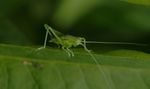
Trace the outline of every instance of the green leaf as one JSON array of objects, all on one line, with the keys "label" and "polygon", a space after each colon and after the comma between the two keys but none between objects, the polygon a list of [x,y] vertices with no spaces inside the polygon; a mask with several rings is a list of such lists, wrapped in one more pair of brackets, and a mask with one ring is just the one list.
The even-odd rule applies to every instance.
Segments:
[{"label": "green leaf", "polygon": [[[65,52],[61,50],[52,48],[40,50],[41,51],[36,51],[35,52],[36,48],[25,47],[8,45],[2,45],[1,43],[0,48],[0,89],[149,89],[150,87],[150,62],[149,57],[143,57],[150,54],[143,53],[139,54],[136,50],[135,54],[138,53],[136,54],[140,57],[138,58],[130,56],[112,56],[108,53],[107,55],[93,54],[95,56],[99,63],[101,63],[102,69],[99,69],[99,66],[96,64],[94,62],[91,58],[86,52],[79,50],[74,50],[75,52],[75,57],[69,58]],[[133,51],[127,50],[128,52],[133,54]]]},{"label": "green leaf", "polygon": [[150,0],[122,0],[120,1],[124,1],[135,4],[148,5],[150,5]]}]

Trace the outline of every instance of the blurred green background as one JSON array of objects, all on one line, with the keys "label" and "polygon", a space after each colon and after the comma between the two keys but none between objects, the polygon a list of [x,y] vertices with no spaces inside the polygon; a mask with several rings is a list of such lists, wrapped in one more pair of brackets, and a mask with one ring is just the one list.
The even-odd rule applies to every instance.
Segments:
[{"label": "blurred green background", "polygon": [[[97,41],[120,42],[130,42],[135,43],[150,44],[150,4],[141,4],[125,2],[128,0],[112,0],[114,1],[106,0],[0,0],[0,43],[5,44],[10,44],[30,46],[38,46],[43,44],[45,34],[45,30],[43,26],[46,23],[57,30],[65,34],[69,34],[84,37],[88,40]],[[93,49],[98,50],[97,48],[102,49],[114,49],[118,48],[125,49],[132,49],[145,51],[150,52],[149,47],[143,47],[124,45],[112,45],[102,44],[104,45],[98,44],[91,44],[87,45]],[[135,0],[131,0],[132,2],[137,1]],[[141,0],[136,0],[139,1]]]}]

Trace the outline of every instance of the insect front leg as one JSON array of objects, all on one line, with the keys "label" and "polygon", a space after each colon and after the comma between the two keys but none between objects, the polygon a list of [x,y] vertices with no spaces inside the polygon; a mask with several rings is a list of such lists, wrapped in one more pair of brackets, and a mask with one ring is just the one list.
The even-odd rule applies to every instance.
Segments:
[{"label": "insect front leg", "polygon": [[86,52],[91,53],[91,49],[90,51],[86,46],[86,41],[87,40],[83,39],[83,43],[79,44],[84,47],[85,51],[88,51]]}]

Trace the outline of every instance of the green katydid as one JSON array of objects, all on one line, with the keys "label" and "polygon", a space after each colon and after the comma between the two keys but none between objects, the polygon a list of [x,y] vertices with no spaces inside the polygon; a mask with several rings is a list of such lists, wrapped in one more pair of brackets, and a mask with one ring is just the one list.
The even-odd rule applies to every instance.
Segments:
[{"label": "green katydid", "polygon": [[[84,50],[91,56],[94,61],[98,66],[98,68],[101,72],[105,80],[107,85],[108,85],[108,89],[112,89],[111,85],[110,87],[111,84],[110,84],[106,75],[102,67],[95,57],[91,52],[86,46],[87,43],[95,43],[110,44],[125,44],[134,45],[141,46],[145,46],[145,44],[130,43],[122,42],[104,42],[90,41],[86,41],[86,39],[82,37],[77,37],[70,35],[64,35],[61,33],[55,30],[48,25],[46,23],[44,26],[46,30],[45,40],[44,42],[44,46],[40,48],[37,49],[40,50],[46,47],[46,45],[48,36],[49,34],[52,38],[49,42],[55,43],[56,44],[62,48],[68,55],[69,57],[73,57],[74,56],[74,52],[69,48],[74,47],[76,47],[80,45],[83,46]],[[60,35],[62,36],[58,36],[58,34]]]},{"label": "green katydid", "polygon": [[[74,56],[74,54],[72,50],[69,49],[72,47],[76,47],[80,45],[84,47],[85,51],[86,51],[91,55],[92,55],[90,51],[90,50],[87,49],[86,44],[89,43],[93,43],[108,44],[124,44],[131,45],[142,46],[146,46],[146,44],[129,43],[125,42],[105,42],[89,41],[85,41],[87,40],[83,37],[77,37],[70,35],[65,35],[60,32],[57,31],[50,27],[49,25],[45,24],[44,26],[46,30],[45,40],[44,42],[44,46],[40,48],[37,49],[39,50],[47,47],[46,46],[48,36],[49,34],[52,38],[49,42],[57,44],[59,47],[60,45],[62,49],[67,53],[69,57]],[[58,34],[61,36],[56,35]]]},{"label": "green katydid", "polygon": [[[74,54],[72,50],[70,50],[71,47],[75,47],[80,45],[83,46],[86,51],[91,54],[90,50],[87,49],[86,44],[86,39],[82,37],[77,37],[69,35],[64,35],[61,33],[53,29],[49,26],[46,24],[44,26],[46,30],[45,41],[44,42],[44,46],[38,49],[41,49],[46,47],[46,46],[48,34],[53,38],[48,42],[56,43],[54,44],[56,44],[60,46],[61,46],[61,48],[70,56],[68,57],[74,56]],[[58,36],[56,33],[63,35],[62,36]]]}]

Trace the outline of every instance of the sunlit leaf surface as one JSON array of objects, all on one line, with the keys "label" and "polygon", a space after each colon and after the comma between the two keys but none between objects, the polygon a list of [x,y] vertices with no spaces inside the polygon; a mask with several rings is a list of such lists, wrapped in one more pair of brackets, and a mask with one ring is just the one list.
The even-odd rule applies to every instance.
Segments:
[{"label": "sunlit leaf surface", "polygon": [[[137,58],[130,56],[125,57],[121,56],[112,56],[106,55],[94,54],[100,64],[101,64],[102,68],[100,71],[97,66],[86,52],[80,50],[76,52],[74,49],[76,57],[70,58],[66,55],[66,53],[61,50],[49,48],[50,49],[44,49],[40,51],[35,51],[35,48],[24,47],[5,45],[0,45],[0,89],[149,89],[150,87],[150,62],[149,57],[144,58],[145,55],[150,55],[145,53],[138,54],[139,58]],[[127,51],[130,53],[135,54],[139,52]],[[106,79],[102,73],[102,71],[105,73]],[[114,53],[119,53],[119,51],[118,51]]]}]

